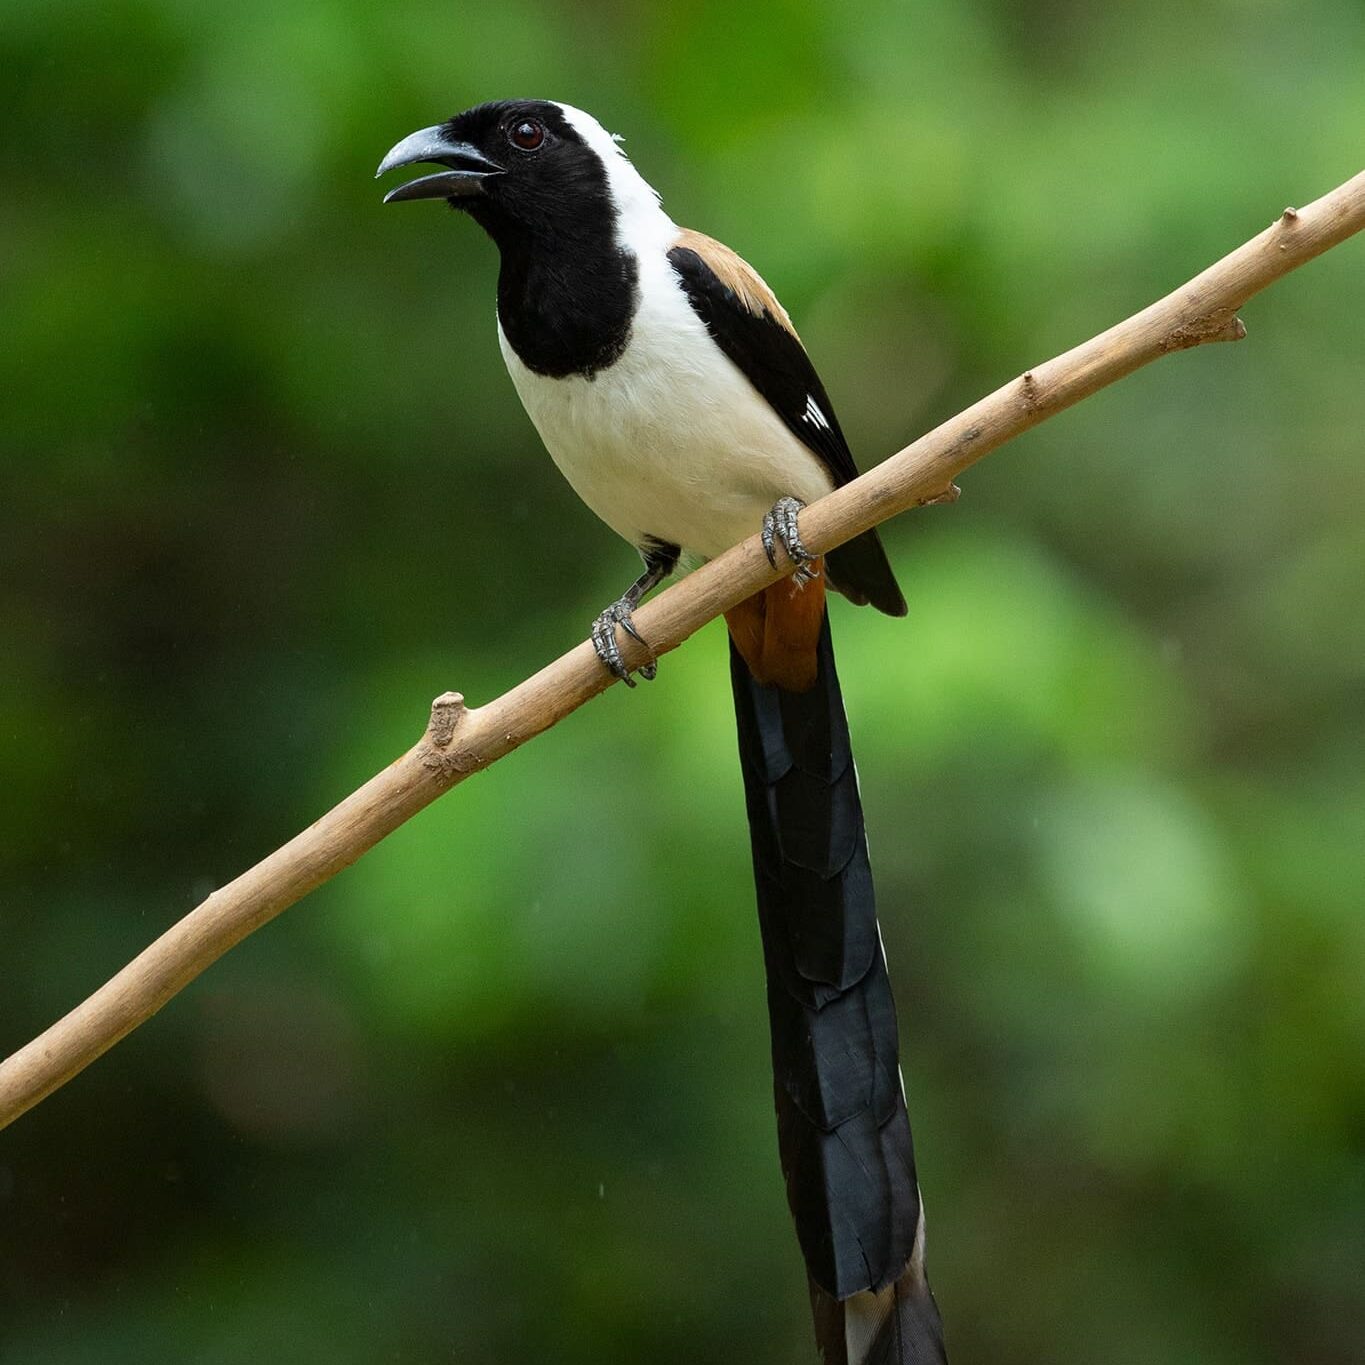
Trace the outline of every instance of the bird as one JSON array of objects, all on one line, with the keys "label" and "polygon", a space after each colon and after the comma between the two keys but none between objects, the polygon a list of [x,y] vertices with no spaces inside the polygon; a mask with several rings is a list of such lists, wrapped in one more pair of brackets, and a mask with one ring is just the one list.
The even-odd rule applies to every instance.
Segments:
[{"label": "bird", "polygon": [[[832,647],[825,588],[898,617],[907,606],[875,529],[816,559],[799,536],[802,508],[858,475],[826,391],[785,309],[758,273],[729,246],[673,222],[614,134],[578,107],[550,100],[502,100],[479,105],[401,139],[382,159],[376,176],[423,163],[438,168],[389,190],[384,203],[439,199],[478,224],[499,250],[496,336],[514,387],[553,461],[595,515],[639,552],[645,571],[591,623],[591,641],[605,669],[632,687],[618,630],[647,646],[632,618],[641,599],[685,563],[712,558],[758,531],[773,567],[793,566],[786,576],[726,614],[738,737],[766,975],[780,1163],[807,1275],[817,1344],[826,1365],[927,1365],[946,1360],[940,1315],[926,1276],[924,1218],[899,1061],[897,1023],[878,921],[859,791]],[[653,657],[637,671],[655,677]]]}]

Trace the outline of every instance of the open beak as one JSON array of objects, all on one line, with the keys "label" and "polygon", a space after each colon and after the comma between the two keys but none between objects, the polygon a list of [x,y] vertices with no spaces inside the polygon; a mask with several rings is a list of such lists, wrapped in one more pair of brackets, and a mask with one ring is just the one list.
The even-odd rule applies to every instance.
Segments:
[{"label": "open beak", "polygon": [[386,193],[383,203],[429,198],[448,199],[482,193],[485,180],[504,172],[504,168],[489,159],[471,144],[450,138],[440,124],[414,133],[399,142],[385,155],[376,172],[376,178],[396,168],[424,162],[435,163],[449,168],[408,182]]}]

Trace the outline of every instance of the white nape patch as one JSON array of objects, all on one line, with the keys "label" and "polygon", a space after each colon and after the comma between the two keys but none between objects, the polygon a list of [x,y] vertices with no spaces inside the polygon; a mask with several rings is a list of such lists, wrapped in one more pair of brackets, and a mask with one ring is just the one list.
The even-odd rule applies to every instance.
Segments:
[{"label": "white nape patch", "polygon": [[826,431],[831,431],[830,423],[817,403],[813,395],[808,395],[803,420],[808,422]]},{"label": "white nape patch", "polygon": [[618,211],[617,238],[622,246],[640,255],[648,250],[662,248],[665,254],[676,238],[678,229],[661,206],[659,193],[645,181],[624,152],[619,136],[607,132],[593,116],[572,106],[560,103],[559,107],[565,119],[600,160],[606,173],[610,190]]}]

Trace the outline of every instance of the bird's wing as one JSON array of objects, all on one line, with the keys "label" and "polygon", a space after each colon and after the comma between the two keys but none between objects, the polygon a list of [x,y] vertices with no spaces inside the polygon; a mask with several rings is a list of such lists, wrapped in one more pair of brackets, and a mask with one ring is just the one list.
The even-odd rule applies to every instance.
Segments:
[{"label": "bird's wing", "polygon": [[729,247],[701,233],[684,229],[667,257],[681,281],[690,304],[726,356],[740,369],[794,435],[821,460],[837,487],[851,481],[858,473],[828,396],[784,308],[758,273]]},{"label": "bird's wing", "polygon": [[[827,394],[785,310],[762,278],[733,250],[702,234],[684,229],[668,255],[693,309],[724,354],[737,366],[786,426],[822,463],[837,488],[857,477],[858,472]],[[904,616],[906,605],[875,529],[857,537],[830,553],[827,561],[830,583],[856,603],[870,602],[889,615]]]}]

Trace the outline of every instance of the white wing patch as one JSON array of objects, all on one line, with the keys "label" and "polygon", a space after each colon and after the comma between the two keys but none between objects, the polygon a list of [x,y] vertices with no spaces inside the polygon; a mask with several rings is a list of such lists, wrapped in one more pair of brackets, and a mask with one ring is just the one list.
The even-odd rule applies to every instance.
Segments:
[{"label": "white wing patch", "polygon": [[831,431],[830,423],[812,395],[808,395],[805,410],[803,414],[803,420],[826,431]]}]

